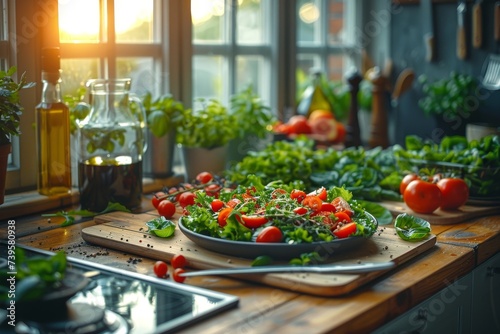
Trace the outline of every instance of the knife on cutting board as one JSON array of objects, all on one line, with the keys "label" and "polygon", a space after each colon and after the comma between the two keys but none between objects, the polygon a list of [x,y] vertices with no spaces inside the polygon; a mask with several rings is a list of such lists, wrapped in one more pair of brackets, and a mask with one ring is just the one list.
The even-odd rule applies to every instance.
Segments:
[{"label": "knife on cutting board", "polygon": [[426,60],[431,63],[435,58],[435,43],[433,15],[433,7],[432,0],[421,0],[421,14],[423,26],[423,31],[424,41],[426,49]]},{"label": "knife on cutting board", "polygon": [[457,58],[464,60],[467,56],[466,39],[465,22],[465,18],[467,10],[466,5],[466,0],[459,0],[457,8],[457,17],[458,21],[457,32]]},{"label": "knife on cutting board", "polygon": [[483,21],[482,16],[482,4],[483,0],[476,0],[475,4],[473,5],[472,14],[472,18],[473,22],[472,27],[472,43],[474,48],[481,48],[482,46],[483,41],[482,22]]}]

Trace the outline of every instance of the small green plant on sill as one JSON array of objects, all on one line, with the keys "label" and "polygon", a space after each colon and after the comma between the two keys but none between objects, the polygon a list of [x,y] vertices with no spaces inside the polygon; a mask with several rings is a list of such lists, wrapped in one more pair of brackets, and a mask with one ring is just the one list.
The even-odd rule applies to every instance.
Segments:
[{"label": "small green plant on sill", "polygon": [[20,118],[24,109],[20,103],[19,91],[24,88],[29,88],[34,86],[35,84],[26,82],[26,73],[22,74],[18,84],[12,78],[12,77],[18,69],[16,67],[12,67],[7,71],[0,71],[0,145],[5,144],[10,144],[12,136],[18,136],[21,134],[19,126],[20,124]]},{"label": "small green plant on sill", "polygon": [[212,148],[226,145],[231,140],[237,138],[237,129],[236,118],[228,112],[227,108],[223,106],[220,102],[214,99],[209,100],[199,99],[200,109],[193,111],[190,109],[185,110],[182,122],[178,125],[176,137],[177,143],[187,147],[208,148]]},{"label": "small green plant on sill", "polygon": [[253,88],[250,84],[247,88],[232,96],[230,102],[230,114],[235,117],[235,119],[237,126],[237,135],[239,138],[243,138],[249,135],[254,135],[259,138],[263,138],[268,134],[275,119],[272,114],[269,107],[265,105],[260,97],[253,91]]},{"label": "small green plant on sill", "polygon": [[171,131],[176,129],[183,119],[185,110],[183,104],[179,101],[176,100],[169,94],[161,96],[157,99],[153,99],[151,93],[147,92],[143,97],[142,100],[146,113],[148,128],[154,136],[159,138],[164,136]]},{"label": "small green plant on sill", "polygon": [[462,114],[471,112],[469,104],[471,97],[474,97],[478,86],[477,81],[473,76],[451,72],[448,78],[444,78],[430,83],[428,79],[425,75],[419,76],[419,81],[422,85],[423,96],[419,101],[419,107],[423,110],[426,115],[442,115],[449,119],[453,119],[459,116],[465,116]]}]

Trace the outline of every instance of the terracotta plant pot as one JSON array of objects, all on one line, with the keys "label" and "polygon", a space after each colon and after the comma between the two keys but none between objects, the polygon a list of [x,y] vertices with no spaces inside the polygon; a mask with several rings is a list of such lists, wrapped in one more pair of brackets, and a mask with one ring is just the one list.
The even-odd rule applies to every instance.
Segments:
[{"label": "terracotta plant pot", "polygon": [[7,144],[3,145],[0,145],[0,204],[4,204],[5,185],[6,181],[7,167],[8,157],[11,151],[11,144]]},{"label": "terracotta plant pot", "polygon": [[208,149],[206,148],[190,147],[181,146],[182,157],[186,172],[185,178],[187,183],[196,178],[197,174],[204,171],[210,172],[214,174],[219,174],[225,170],[227,158],[227,145]]}]

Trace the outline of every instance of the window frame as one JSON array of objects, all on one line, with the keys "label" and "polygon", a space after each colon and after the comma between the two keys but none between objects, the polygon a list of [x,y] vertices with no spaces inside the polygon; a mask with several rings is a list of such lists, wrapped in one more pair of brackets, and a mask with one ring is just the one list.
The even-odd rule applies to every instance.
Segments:
[{"label": "window frame", "polygon": [[[4,59],[8,67],[15,65],[28,75],[28,80],[37,83],[36,87],[20,92],[24,109],[21,124],[22,137],[14,138],[13,145],[18,148],[19,155],[13,154],[6,187],[8,193],[36,188],[35,134],[32,126],[35,122],[34,111],[41,93],[40,76],[40,53],[43,46],[61,46],[61,58],[76,58],[93,57],[103,53],[101,45],[92,43],[68,45],[59,42],[57,15],[52,9],[57,7],[57,0],[47,0],[43,2],[32,0],[0,0],[8,5],[7,26],[10,32],[9,37],[17,36],[17,45],[13,45],[14,41],[0,41],[0,59]],[[170,93],[189,107],[192,105],[192,57],[205,53],[226,53],[227,46],[199,45],[192,44],[191,1],[172,1],[154,0],[156,6],[161,5],[161,10],[155,11],[156,18],[162,24],[156,27],[155,33],[164,36],[151,44],[136,45],[119,43],[106,49],[112,54],[107,56],[113,60],[124,55],[136,57],[146,56],[154,58],[158,66],[158,77],[154,82],[160,82],[157,94]],[[293,114],[296,106],[295,96],[296,86],[295,72],[288,69],[295,69],[297,61],[295,55],[304,48],[296,43],[296,0],[270,0],[271,21],[276,22],[268,41],[269,46],[240,45],[232,47],[234,68],[237,55],[264,55],[269,58],[269,71],[274,71],[269,84],[271,98],[269,102],[279,119],[284,120]],[[323,53],[324,57],[331,52],[345,52],[345,46],[327,46]],[[361,12],[357,7],[350,13],[355,17],[353,21],[356,26],[360,23]],[[235,93],[235,71],[231,71],[231,80],[228,93]],[[356,55],[357,40],[350,47],[350,53]],[[31,24],[35,29],[33,36],[27,33]],[[112,77],[115,73],[112,65],[107,76]],[[114,0],[107,0],[108,7],[113,7]],[[355,1],[354,6],[360,6],[362,1]],[[229,3],[235,4],[236,0],[225,0]],[[160,77],[161,73],[169,73],[166,77]],[[108,33],[108,39],[114,37]],[[235,33],[231,39],[236,40]]]}]

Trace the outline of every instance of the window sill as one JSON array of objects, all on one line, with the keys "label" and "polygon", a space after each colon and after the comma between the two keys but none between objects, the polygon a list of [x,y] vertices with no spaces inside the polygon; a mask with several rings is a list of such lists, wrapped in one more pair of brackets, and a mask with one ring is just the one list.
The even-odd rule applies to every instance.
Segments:
[{"label": "window sill", "polygon": [[[77,206],[79,202],[79,193],[77,188],[73,188],[72,193],[49,197],[41,195],[36,191],[32,191],[14,194],[5,196],[5,201],[0,207],[0,220],[10,219],[21,216],[59,209],[72,206]],[[173,186],[184,181],[183,175],[175,175],[165,179],[159,179],[143,178],[143,194],[150,194],[163,188]]]}]

